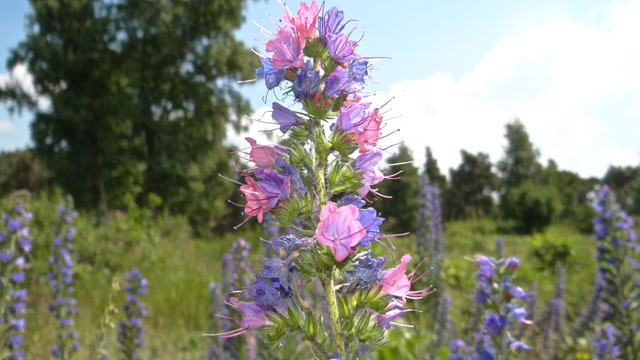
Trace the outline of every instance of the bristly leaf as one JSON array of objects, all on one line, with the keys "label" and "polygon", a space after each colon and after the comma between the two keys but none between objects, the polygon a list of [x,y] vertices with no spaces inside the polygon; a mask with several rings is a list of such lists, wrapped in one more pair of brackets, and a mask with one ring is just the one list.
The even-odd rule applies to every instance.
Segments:
[{"label": "bristly leaf", "polygon": [[299,218],[314,219],[313,195],[309,192],[302,195],[293,194],[292,197],[282,202],[282,205],[278,207],[275,213],[276,218],[280,227],[285,227],[291,225],[294,219]]},{"label": "bristly leaf", "polygon": [[349,156],[358,149],[358,144],[351,138],[349,134],[344,132],[338,131],[334,131],[331,136],[330,141],[329,139],[331,148],[335,151],[344,159],[350,159]]}]

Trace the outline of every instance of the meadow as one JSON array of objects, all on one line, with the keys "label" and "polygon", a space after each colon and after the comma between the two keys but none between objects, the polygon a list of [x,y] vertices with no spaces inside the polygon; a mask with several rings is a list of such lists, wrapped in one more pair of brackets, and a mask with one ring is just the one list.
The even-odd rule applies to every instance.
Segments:
[{"label": "meadow", "polygon": [[[263,228],[250,225],[206,240],[193,235],[185,219],[132,206],[125,212],[114,213],[107,225],[97,225],[94,215],[81,212],[74,222],[78,230],[74,243],[74,256],[76,260],[74,285],[78,306],[76,325],[81,346],[76,358],[94,358],[98,341],[106,334],[108,352],[115,358],[118,349],[115,325],[124,318],[122,313],[124,273],[137,266],[149,280],[149,292],[145,299],[150,314],[145,320],[146,355],[150,359],[204,359],[211,339],[201,335],[210,329],[210,307],[209,282],[221,278],[221,258],[230,248],[237,237],[243,237],[251,244],[250,257],[253,270],[258,270],[266,245],[260,240]],[[566,295],[565,300],[568,319],[575,319],[592,294],[595,269],[595,242],[589,234],[582,234],[568,225],[552,225],[543,232],[531,235],[499,234],[498,223],[490,220],[447,222],[444,236],[447,292],[453,300],[451,316],[456,329],[464,329],[472,312],[475,266],[470,259],[477,254],[494,254],[494,238],[499,235],[504,238],[505,254],[521,257],[522,265],[516,281],[527,290],[536,287],[538,314],[552,295],[556,277],[552,270],[555,262],[562,261],[567,269]],[[56,323],[46,307],[53,301],[47,276],[47,259],[53,246],[53,225],[59,205],[69,200],[54,190],[36,197],[25,196],[34,217],[30,226],[34,239],[32,264],[28,271],[29,299],[26,332],[25,359],[47,359],[55,341]],[[426,332],[419,328],[422,320],[419,315],[406,320],[417,327],[393,329],[390,336],[393,342],[377,355],[381,359],[419,359],[419,338]],[[410,235],[394,241],[399,252],[414,251],[414,236]],[[9,211],[15,200],[10,196],[2,200],[2,211]]]}]

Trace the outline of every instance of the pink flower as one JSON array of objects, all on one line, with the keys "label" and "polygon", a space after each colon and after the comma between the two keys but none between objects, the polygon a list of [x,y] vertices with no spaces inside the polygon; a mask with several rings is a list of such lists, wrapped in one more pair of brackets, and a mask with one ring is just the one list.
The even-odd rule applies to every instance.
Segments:
[{"label": "pink flower", "polygon": [[259,167],[266,168],[273,166],[278,155],[278,152],[274,146],[259,145],[254,139],[250,137],[244,138],[248,141],[251,146],[250,157]]},{"label": "pink flower", "polygon": [[279,30],[275,38],[269,40],[266,45],[266,52],[273,52],[272,63],[274,69],[281,69],[289,67],[301,67],[304,65],[303,52],[306,42],[306,38],[301,35],[297,35],[294,27],[286,26]]},{"label": "pink flower", "polygon": [[372,186],[377,184],[381,182],[385,177],[379,169],[376,168],[372,171],[364,171],[363,178],[361,182],[364,185],[359,189],[357,190],[358,194],[363,198],[371,191],[378,195],[372,187]]},{"label": "pink flower", "polygon": [[415,299],[420,299],[432,292],[429,288],[421,290],[411,290],[411,284],[420,279],[426,272],[414,279],[413,278],[415,272],[415,268],[410,274],[406,275],[407,265],[412,259],[411,255],[406,254],[401,257],[401,263],[397,267],[386,270],[382,277],[382,289],[380,293],[381,296],[388,295],[396,296],[401,298],[403,307],[406,301],[406,298]]},{"label": "pink flower", "polygon": [[316,33],[316,25],[318,13],[318,5],[315,0],[313,0],[310,6],[303,1],[300,2],[300,7],[295,18],[285,6],[285,15],[283,18],[284,22],[296,28],[299,34],[305,37],[310,38],[314,37]]},{"label": "pink flower", "polygon": [[381,125],[383,118],[378,109],[375,109],[367,115],[363,124],[354,131],[354,138],[360,146],[359,151],[361,153],[365,153],[375,148],[380,137],[379,134]]},{"label": "pink flower", "polygon": [[269,211],[271,208],[268,203],[269,196],[262,191],[258,184],[253,178],[246,176],[245,180],[247,184],[240,186],[240,191],[243,193],[247,200],[245,207],[244,214],[251,216],[256,216],[260,224],[262,221],[264,212]]},{"label": "pink flower", "polygon": [[346,259],[352,251],[351,249],[359,243],[365,236],[366,232],[362,224],[358,221],[359,213],[358,207],[354,205],[349,205],[338,207],[334,202],[330,202],[322,208],[319,218],[320,222],[316,230],[315,235],[317,241],[322,244],[330,247],[336,261],[342,261]]}]

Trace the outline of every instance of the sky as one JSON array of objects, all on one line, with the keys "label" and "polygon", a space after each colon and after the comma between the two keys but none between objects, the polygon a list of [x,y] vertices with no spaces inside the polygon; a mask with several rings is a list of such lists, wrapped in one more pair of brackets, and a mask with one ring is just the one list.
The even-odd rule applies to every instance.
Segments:
[{"label": "sky", "polygon": [[[424,162],[425,147],[430,146],[442,170],[459,166],[461,149],[489,154],[492,161],[498,161],[504,152],[504,125],[517,117],[524,123],[534,144],[540,151],[543,162],[552,157],[562,169],[578,172],[582,176],[603,176],[609,165],[639,165],[640,158],[640,49],[637,45],[637,36],[640,32],[640,0],[618,1],[603,0],[559,1],[498,0],[489,2],[465,1],[405,0],[401,1],[327,0],[326,6],[337,6],[360,27],[355,33],[364,35],[358,49],[362,56],[390,58],[375,61],[371,84],[366,88],[373,93],[368,100],[381,105],[391,99],[388,129],[400,129],[389,142],[403,142],[411,148],[418,166]],[[4,64],[10,49],[24,37],[24,19],[29,7],[26,0],[16,0],[0,4],[0,84],[10,76]],[[275,1],[249,1],[245,25],[236,34],[248,45],[263,53],[265,39],[252,20],[272,31],[275,27],[269,15],[278,20],[282,13],[281,5]],[[0,105],[0,150],[28,146],[30,113],[9,116],[4,106]],[[255,108],[252,118],[259,118],[275,99],[259,82],[239,87]],[[255,122],[248,134],[260,139],[265,125]],[[27,83],[29,76],[25,69],[17,68],[13,74]],[[229,142],[241,146],[244,134],[230,134]],[[297,4],[289,1],[288,6],[296,12]]]}]

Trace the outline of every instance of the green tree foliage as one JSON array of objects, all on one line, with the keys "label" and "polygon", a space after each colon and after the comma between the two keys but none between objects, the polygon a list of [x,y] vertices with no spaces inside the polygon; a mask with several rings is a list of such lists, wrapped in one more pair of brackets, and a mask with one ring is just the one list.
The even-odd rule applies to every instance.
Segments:
[{"label": "green tree foliage", "polygon": [[431,184],[436,186],[443,191],[444,191],[447,185],[446,178],[445,176],[441,174],[436,158],[433,155],[429,146],[426,146],[426,159],[424,167],[424,175],[426,175],[430,181]]},{"label": "green tree foliage", "polygon": [[493,195],[497,187],[498,179],[492,170],[492,166],[488,154],[480,153],[474,155],[464,150],[461,151],[462,161],[457,169],[450,169],[450,185],[445,192],[444,197],[444,205],[445,219],[450,220],[455,219],[480,218],[493,216],[495,212],[495,207]]},{"label": "green tree foliage", "polygon": [[634,206],[634,183],[640,179],[640,166],[628,166],[624,167],[620,166],[610,166],[603,179],[603,183],[607,184],[613,191],[620,204],[625,211],[631,210]]},{"label": "green tree foliage", "polygon": [[558,220],[568,223],[573,224],[576,228],[585,233],[591,233],[593,229],[592,219],[595,215],[595,213],[590,205],[589,195],[598,181],[596,178],[586,179],[581,178],[578,174],[564,170],[559,170],[557,165],[553,160],[549,160],[546,168],[542,171],[541,184],[554,188],[557,193],[562,204],[562,210],[558,215]]},{"label": "green tree foliage", "polygon": [[392,180],[386,180],[379,184],[379,192],[392,197],[376,203],[376,207],[387,220],[385,221],[388,231],[395,233],[402,233],[416,228],[417,217],[418,199],[420,180],[418,169],[411,163],[414,159],[409,148],[402,144],[399,148],[397,153],[387,159],[388,164],[406,163],[401,165],[391,166],[384,170],[384,174],[394,174],[400,172],[397,176],[400,179]]},{"label": "green tree foliage", "polygon": [[532,144],[526,131],[525,127],[519,119],[515,120],[505,125],[506,130],[505,137],[507,141],[504,158],[498,162],[497,167],[502,179],[503,193],[509,192],[507,191],[518,186],[528,179],[533,179],[540,174],[541,166],[538,161],[539,153]]},{"label": "green tree foliage", "polygon": [[32,132],[36,152],[43,157],[64,189],[72,194],[81,207],[91,207],[98,203],[104,213],[111,207],[123,207],[126,194],[131,192],[140,202],[155,193],[171,211],[188,214],[197,223],[206,223],[224,211],[223,200],[232,188],[216,175],[220,172],[230,174],[228,150],[222,146],[227,122],[239,125],[240,116],[249,110],[249,106],[232,85],[235,80],[250,77],[256,65],[245,46],[234,38],[234,30],[241,25],[245,0],[138,1],[134,0],[33,0],[26,39],[13,51],[8,65],[27,64],[39,95],[51,98],[51,108],[36,111]]},{"label": "green tree foliage", "polygon": [[632,187],[632,199],[633,205],[631,211],[632,215],[640,215],[640,177],[633,182]]},{"label": "green tree foliage", "polygon": [[14,151],[0,152],[0,197],[5,196],[16,190],[28,190],[29,192],[36,193],[45,188],[49,183],[51,179],[51,174],[41,161],[36,158],[31,150],[18,150]]},{"label": "green tree foliage", "polygon": [[517,187],[510,190],[502,200],[502,206],[505,212],[510,214],[509,218],[515,220],[517,230],[527,233],[531,233],[535,231],[541,231],[555,220],[561,213],[563,208],[559,193],[554,187],[546,185],[542,185],[531,180],[527,180]]}]

